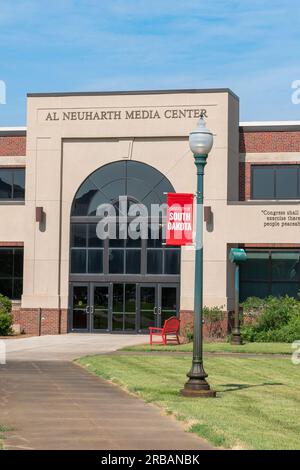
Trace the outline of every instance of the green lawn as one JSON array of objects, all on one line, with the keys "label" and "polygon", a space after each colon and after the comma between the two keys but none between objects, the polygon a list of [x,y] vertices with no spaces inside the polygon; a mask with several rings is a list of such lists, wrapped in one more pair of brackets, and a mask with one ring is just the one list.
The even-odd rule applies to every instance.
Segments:
[{"label": "green lawn", "polygon": [[8,431],[9,429],[7,427],[0,424],[0,450],[4,449],[3,448],[3,443],[4,433]]},{"label": "green lawn", "polygon": [[216,446],[229,448],[270,449],[300,449],[300,366],[293,365],[289,358],[273,358],[208,357],[205,362],[206,370],[209,374],[209,382],[217,392],[217,398],[192,399],[181,397],[178,392],[186,380],[185,374],[189,370],[191,362],[190,356],[180,355],[125,355],[101,356],[80,358],[79,362],[91,372],[110,380],[145,400],[161,407],[169,414],[174,414],[179,419],[185,422],[188,429],[207,439]]},{"label": "green lawn", "polygon": [[[204,352],[234,352],[255,353],[260,354],[264,353],[273,354],[291,354],[293,351],[289,343],[249,343],[236,346],[229,343],[221,342],[204,342]],[[175,345],[155,345],[151,346],[148,344],[128,346],[121,350],[128,351],[175,351],[192,352],[192,343],[187,344]]]}]

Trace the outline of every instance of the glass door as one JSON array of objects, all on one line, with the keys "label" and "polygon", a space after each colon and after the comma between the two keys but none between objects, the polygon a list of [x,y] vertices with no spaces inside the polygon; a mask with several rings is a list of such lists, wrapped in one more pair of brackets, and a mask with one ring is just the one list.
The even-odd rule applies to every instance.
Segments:
[{"label": "glass door", "polygon": [[112,286],[112,332],[136,332],[136,283],[114,283]]},{"label": "glass door", "polygon": [[145,285],[141,284],[139,290],[139,330],[144,331],[148,331],[150,326],[154,327],[158,327],[158,305],[157,307],[158,300],[157,289],[157,285]]},{"label": "glass door", "polygon": [[91,320],[91,331],[109,331],[109,284],[91,284],[91,306],[90,310]]},{"label": "glass door", "polygon": [[138,317],[139,331],[149,332],[149,327],[152,327],[162,328],[164,324],[165,320],[173,316],[178,316],[179,310],[179,286],[170,284],[141,284],[139,287],[139,301],[138,305],[139,313]]},{"label": "glass door", "polygon": [[165,320],[173,316],[178,316],[179,310],[179,287],[176,285],[159,285],[159,301],[157,319],[158,327],[163,327]]},{"label": "glass door", "polygon": [[71,326],[72,330],[78,331],[82,331],[87,332],[89,329],[89,284],[73,284],[71,287],[71,298],[72,302],[71,307]]}]

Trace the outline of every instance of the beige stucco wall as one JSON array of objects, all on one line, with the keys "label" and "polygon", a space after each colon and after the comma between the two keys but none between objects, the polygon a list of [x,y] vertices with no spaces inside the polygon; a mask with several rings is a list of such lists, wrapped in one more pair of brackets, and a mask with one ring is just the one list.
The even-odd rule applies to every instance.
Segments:
[{"label": "beige stucco wall", "polygon": [[[196,177],[193,159],[188,146],[188,134],[196,124],[198,118],[150,119],[125,119],[109,121],[45,121],[50,112],[55,117],[61,117],[63,111],[67,112],[87,110],[128,110],[149,109],[158,110],[163,115],[166,109],[207,109],[207,125],[214,131],[215,143],[207,169],[207,194],[216,199],[227,199],[227,184],[218,185],[214,184],[216,167],[225,177],[228,172],[228,93],[189,93],[138,95],[33,97],[28,99],[27,166],[26,175],[26,227],[23,307],[46,307],[51,308],[68,307],[69,248],[69,221],[71,204],[76,191],[84,179],[93,171],[105,163],[125,158],[129,158],[147,163],[158,169],[168,177],[176,191],[193,192],[196,186]],[[194,259],[193,252],[183,248],[182,259],[181,308],[192,309]],[[43,206],[46,214],[46,229],[42,232],[34,219],[36,206]],[[237,128],[231,133],[235,135],[238,128],[238,116],[235,121],[230,123]]]},{"label": "beige stucco wall", "polygon": [[[0,202],[0,218],[1,222],[0,229],[0,242],[24,242],[25,232],[25,206],[23,202]],[[25,156],[1,156],[0,164],[2,168],[9,167],[24,167],[26,159]]]},{"label": "beige stucco wall", "polygon": [[0,218],[1,222],[0,235],[0,242],[23,242],[25,237],[25,204],[0,204]]},{"label": "beige stucco wall", "polygon": [[[208,305],[222,305],[226,308],[232,308],[232,267],[228,262],[228,244],[247,243],[297,243],[298,227],[280,227],[276,230],[264,227],[264,216],[261,211],[270,208],[270,204],[236,203],[238,196],[238,166],[239,162],[238,139],[239,103],[235,97],[224,91],[212,93],[187,93],[75,96],[57,96],[29,97],[26,168],[26,206],[15,208],[20,212],[15,233],[21,232],[25,242],[23,307],[66,308],[68,304],[70,207],[77,189],[89,174],[106,163],[123,159],[133,159],[152,165],[168,177],[177,192],[194,192],[196,185],[196,172],[188,144],[188,135],[196,124],[198,118],[124,119],[93,121],[62,120],[63,112],[119,110],[124,114],[128,110],[158,110],[163,115],[166,109],[207,109],[207,126],[214,132],[214,143],[205,171],[205,205],[211,206],[213,214],[213,227],[204,225],[204,303]],[[191,248],[183,248],[181,271],[181,310],[193,310],[194,253]],[[35,221],[35,206],[43,206],[46,216],[46,225],[42,231]],[[276,210],[294,208],[293,204],[275,205]],[[8,225],[7,238],[12,231]],[[50,113],[54,120],[46,120]],[[11,218],[11,207],[7,216]]]}]

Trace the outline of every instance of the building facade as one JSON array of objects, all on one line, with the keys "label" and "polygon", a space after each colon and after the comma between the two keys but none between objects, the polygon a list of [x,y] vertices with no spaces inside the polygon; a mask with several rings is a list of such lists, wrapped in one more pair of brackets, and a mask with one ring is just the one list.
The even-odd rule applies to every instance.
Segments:
[{"label": "building facade", "polygon": [[0,292],[12,298],[14,321],[27,334],[56,334],[74,331],[89,332],[144,332],[151,325],[160,325],[167,316],[180,315],[183,323],[192,322],[194,291],[194,251],[189,247],[166,247],[161,237],[157,240],[100,240],[96,235],[96,227],[100,217],[96,210],[101,203],[110,202],[117,208],[119,196],[127,196],[129,204],[142,202],[147,206],[165,202],[165,192],[193,193],[196,187],[196,171],[187,138],[202,113],[214,135],[214,145],[205,168],[204,213],[204,305],[219,306],[226,312],[232,311],[234,303],[234,271],[228,255],[231,247],[244,247],[249,257],[241,272],[241,297],[290,294],[296,297],[299,289],[300,165],[300,122],[239,123],[239,98],[227,89],[140,92],[28,94],[27,128],[0,128]]}]

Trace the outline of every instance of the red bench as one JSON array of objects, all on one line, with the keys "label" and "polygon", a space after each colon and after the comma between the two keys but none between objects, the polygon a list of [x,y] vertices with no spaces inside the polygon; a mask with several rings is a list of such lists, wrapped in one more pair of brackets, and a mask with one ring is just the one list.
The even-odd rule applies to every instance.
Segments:
[{"label": "red bench", "polygon": [[[169,341],[172,343],[176,342],[176,344],[180,344],[179,339],[179,333],[180,321],[177,317],[173,316],[166,320],[165,320],[163,328],[149,327],[150,333],[150,345],[155,344],[164,344],[166,345],[168,340],[167,337],[170,336]],[[157,341],[153,342],[153,336],[160,336],[162,339],[162,341]]]}]

